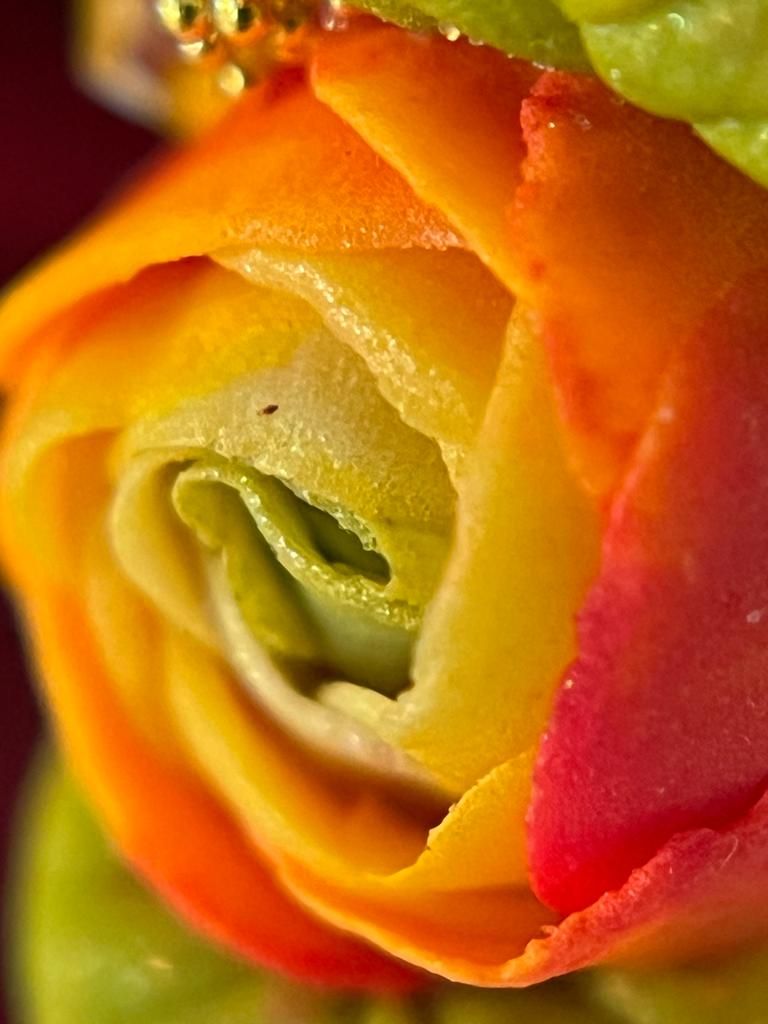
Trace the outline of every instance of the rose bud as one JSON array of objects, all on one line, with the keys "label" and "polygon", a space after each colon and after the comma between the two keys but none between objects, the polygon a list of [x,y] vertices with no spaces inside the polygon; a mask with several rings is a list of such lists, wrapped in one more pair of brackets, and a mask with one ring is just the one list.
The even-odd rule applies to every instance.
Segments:
[{"label": "rose bud", "polygon": [[[0,367],[8,399],[3,439],[0,544],[64,758],[119,857],[192,929],[257,965],[336,989],[406,994],[447,980],[478,987],[522,988],[596,964],[647,971],[729,954],[767,937],[768,909],[757,896],[768,881],[768,699],[763,682],[768,663],[768,193],[710,151],[686,126],[636,110],[586,74],[547,71],[499,52],[363,21],[338,34],[316,35],[303,67],[272,72],[195,142],[164,158],[88,229],[16,288],[2,309]],[[593,991],[557,986],[552,995],[480,997],[473,1010],[450,988],[434,1014],[487,1014],[489,1022],[567,1009],[569,1020],[614,1019],[623,975],[606,973]],[[94,865],[107,859],[82,816],[64,783],[48,783],[50,805],[35,825]],[[41,861],[37,920],[54,920],[56,877]],[[161,939],[172,956],[198,941],[182,929]],[[305,1010],[307,1021],[341,1013],[331,996]]]}]

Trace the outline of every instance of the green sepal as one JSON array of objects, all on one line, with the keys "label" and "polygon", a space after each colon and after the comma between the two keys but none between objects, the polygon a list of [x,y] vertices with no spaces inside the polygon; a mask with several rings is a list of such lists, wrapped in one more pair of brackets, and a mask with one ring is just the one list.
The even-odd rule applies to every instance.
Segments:
[{"label": "green sepal", "polygon": [[356,6],[411,30],[464,36],[544,66],[577,71],[594,71],[614,91],[651,113],[688,122],[715,151],[761,185],[768,186],[768,5],[762,0],[668,0],[662,4],[646,0],[418,0],[357,0]]},{"label": "green sepal", "polygon": [[726,958],[701,965],[643,972],[607,969],[593,973],[594,994],[602,1003],[621,1015],[620,1019],[635,1024],[757,1024],[768,1019],[768,949],[759,947]]},{"label": "green sepal", "polygon": [[639,4],[629,0],[561,0],[565,12],[579,19],[583,41],[596,73],[614,90],[636,105],[655,114],[689,122],[715,151],[763,186],[768,186],[768,5],[762,0],[690,0]]},{"label": "green sepal", "polygon": [[527,59],[544,65],[584,71],[589,66],[576,27],[563,16],[551,0],[416,0],[410,3],[399,0],[357,0],[355,6],[408,29],[424,31],[440,30],[451,38],[455,30],[475,41],[495,47],[510,55]]},{"label": "green sepal", "polygon": [[59,769],[51,755],[40,758],[27,789],[15,866],[10,934],[13,941],[14,1024],[288,1024],[463,1024],[618,1024],[621,1020],[591,1000],[584,978],[563,979],[525,991],[489,991],[436,983],[434,988],[407,1000],[330,992],[304,986],[242,962],[195,935],[132,876],[103,837],[71,779]]},{"label": "green sepal", "polygon": [[15,935],[16,991],[19,1024],[179,1024],[251,1024],[258,1019],[265,998],[262,978],[234,960],[217,953],[176,921],[134,880],[111,852],[71,783],[46,757],[37,767],[29,787],[16,875]]},{"label": "green sepal", "polygon": [[695,124],[698,135],[725,159],[737,167],[763,187],[768,188],[768,110],[763,118],[753,120],[726,118],[713,122]]}]

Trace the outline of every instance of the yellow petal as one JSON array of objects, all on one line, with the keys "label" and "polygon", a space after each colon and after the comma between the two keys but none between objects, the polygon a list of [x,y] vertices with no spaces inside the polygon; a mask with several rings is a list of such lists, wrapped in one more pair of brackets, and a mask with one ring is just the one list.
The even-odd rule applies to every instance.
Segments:
[{"label": "yellow petal", "polygon": [[455,544],[441,586],[428,610],[415,653],[412,687],[393,704],[370,692],[356,692],[353,706],[347,687],[340,684],[326,690],[325,701],[344,707],[425,766],[448,791],[461,793],[500,764],[531,749],[539,741],[559,678],[576,653],[574,618],[598,565],[599,515],[569,471],[563,451],[544,353],[526,318],[518,314],[512,321],[506,354],[467,473],[459,482]]}]

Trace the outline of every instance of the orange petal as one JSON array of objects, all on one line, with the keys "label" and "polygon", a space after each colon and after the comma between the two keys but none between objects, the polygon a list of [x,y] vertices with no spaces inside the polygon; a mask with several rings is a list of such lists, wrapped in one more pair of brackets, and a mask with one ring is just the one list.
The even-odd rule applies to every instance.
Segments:
[{"label": "orange petal", "polygon": [[[305,900],[330,920],[392,948],[412,962],[460,983],[492,987],[524,987],[584,968],[607,963],[627,964],[638,968],[667,966],[727,953],[735,944],[763,940],[768,934],[768,913],[758,896],[768,886],[768,798],[764,797],[744,820],[722,831],[702,829],[675,836],[646,864],[633,872],[620,889],[605,893],[594,904],[565,918],[558,926],[549,925],[539,909],[520,892],[517,906],[499,899],[499,892],[485,892],[487,923],[479,935],[467,927],[462,941],[421,917],[350,899],[344,902],[320,880],[293,866],[285,874]],[[508,915],[506,936],[493,935],[501,915]]]},{"label": "orange petal", "polygon": [[541,898],[561,910],[583,907],[607,889],[615,889],[672,834],[700,826],[721,827],[744,814],[765,787],[768,756],[768,616],[768,532],[766,526],[768,463],[768,268],[747,280],[710,311],[701,328],[688,339],[669,367],[656,411],[612,508],[604,540],[602,569],[579,616],[579,658],[568,669],[538,758],[534,799],[529,816],[531,874]]},{"label": "orange petal", "polygon": [[301,80],[288,76],[257,91],[247,91],[228,117],[196,145],[164,159],[103,218],[8,296],[0,318],[0,374],[7,379],[14,372],[8,361],[30,333],[62,309],[109,286],[129,279],[145,266],[213,252],[234,244],[278,244],[308,250],[367,250],[383,248],[446,248],[462,244],[443,216],[420,202],[405,181],[371,150],[347,125],[311,96]]},{"label": "orange petal", "polygon": [[654,118],[620,101],[593,79],[552,72],[543,76],[522,109],[528,154],[511,224],[520,264],[521,291],[541,315],[565,414],[583,476],[599,494],[612,489],[651,411],[662,370],[676,341],[698,324],[713,298],[752,267],[768,264],[768,193],[713,155],[686,126]]},{"label": "orange petal", "polygon": [[414,972],[314,920],[284,893],[257,854],[195,778],[166,763],[128,727],[126,716],[112,696],[111,682],[103,673],[78,602],[65,592],[28,587],[32,632],[39,651],[50,700],[60,726],[70,764],[95,801],[103,821],[126,857],[158,888],[167,901],[204,932],[257,962],[288,972],[304,980],[334,985],[386,990],[410,988],[419,982]]},{"label": "orange petal", "polygon": [[512,201],[524,152],[519,117],[520,105],[540,73],[533,65],[511,60],[495,50],[384,29],[323,36],[318,43],[311,77],[317,95],[359,132],[362,137],[409,181],[420,198],[444,211],[480,258],[512,289],[519,276],[506,218],[507,205]]}]

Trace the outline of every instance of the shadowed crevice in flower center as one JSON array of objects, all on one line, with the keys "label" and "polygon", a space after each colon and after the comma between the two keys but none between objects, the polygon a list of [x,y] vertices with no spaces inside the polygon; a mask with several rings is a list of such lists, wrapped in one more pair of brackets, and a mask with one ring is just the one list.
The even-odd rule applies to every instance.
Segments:
[{"label": "shadowed crevice in flower center", "polygon": [[[213,613],[227,639],[231,639],[232,617],[238,616],[256,641],[277,660],[298,690],[309,695],[323,682],[341,678],[392,696],[408,684],[412,644],[423,612],[420,604],[389,595],[393,572],[370,529],[347,511],[336,509],[335,514],[295,493],[286,483],[239,464],[206,457],[181,469],[171,490],[175,511],[204,547]],[[428,537],[430,548],[438,548],[448,538]],[[420,543],[417,535],[407,541],[413,547]]]},{"label": "shadowed crevice in flower center", "polygon": [[236,687],[285,734],[331,763],[434,788],[418,765],[356,718],[353,707],[332,706],[327,696],[332,684],[346,683],[353,702],[367,693],[388,703],[411,684],[412,651],[428,603],[437,590],[451,542],[456,494],[439,444],[408,424],[384,395],[365,361],[326,330],[312,311],[286,302],[296,338],[263,353],[263,367],[233,378],[229,384],[176,406],[168,415],[137,421],[121,438],[113,456],[117,481],[110,514],[110,538],[121,569],[161,614],[171,633],[200,648],[200,657],[214,656]]}]

